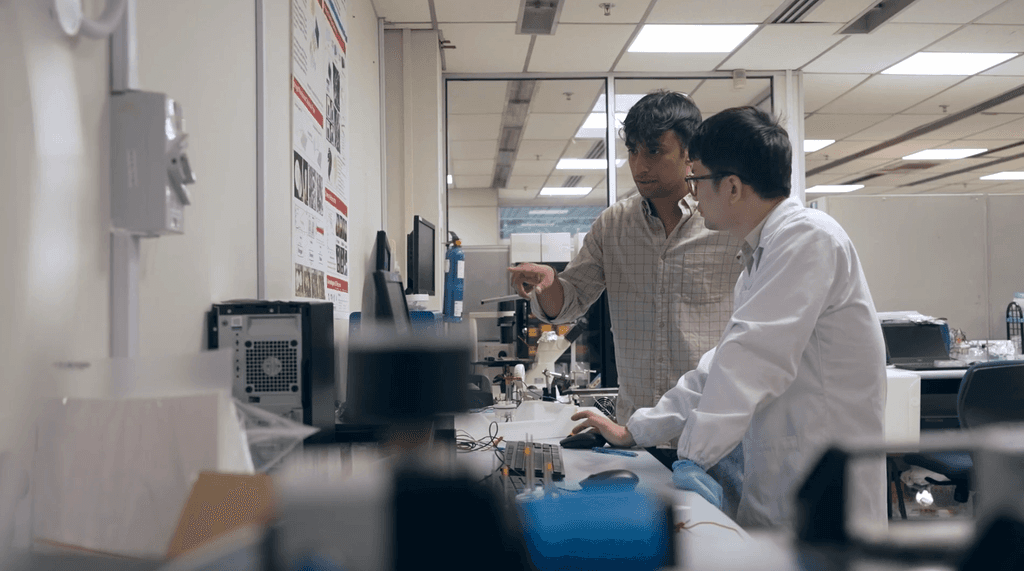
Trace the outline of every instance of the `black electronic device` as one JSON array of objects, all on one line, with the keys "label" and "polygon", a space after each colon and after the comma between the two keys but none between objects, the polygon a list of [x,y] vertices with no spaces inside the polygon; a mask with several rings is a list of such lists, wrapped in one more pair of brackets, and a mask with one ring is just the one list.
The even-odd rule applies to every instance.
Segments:
[{"label": "black electronic device", "polygon": [[577,434],[568,436],[560,441],[559,445],[564,448],[573,449],[588,449],[596,447],[602,447],[608,442],[599,431],[595,429],[590,429]]},{"label": "black electronic device", "polygon": [[377,231],[375,243],[375,257],[376,259],[375,270],[384,271],[392,271],[392,252],[390,246],[389,240],[385,231]]},{"label": "black electronic device", "polygon": [[309,440],[333,439],[336,412],[334,324],[333,303],[327,302],[269,301],[244,300],[214,304],[207,315],[207,349],[230,348],[234,350],[232,395],[240,400],[322,430]]},{"label": "black electronic device", "polygon": [[913,323],[898,322],[881,324],[886,347],[888,362],[896,367],[911,370],[934,370],[967,368],[964,363],[954,361],[950,362],[949,352],[941,325],[934,323]]},{"label": "black electronic device", "polygon": [[408,287],[405,293],[412,294],[420,294],[435,295],[435,261],[437,240],[435,226],[416,214],[413,221],[413,229],[407,236],[407,277]]},{"label": "black electronic device", "polygon": [[528,444],[533,457],[534,477],[543,477],[544,468],[548,463],[552,463],[552,480],[561,480],[565,477],[562,453],[559,446],[548,443],[517,441],[506,441],[504,453],[504,462],[509,468],[510,475],[525,476],[527,469],[527,461],[526,448]]},{"label": "black electronic device", "polygon": [[617,487],[623,487],[634,488],[639,481],[639,477],[631,471],[624,469],[613,469],[590,475],[579,482],[580,486],[586,489],[592,488]]},{"label": "black electronic device", "polygon": [[393,272],[378,270],[374,272],[374,280],[376,299],[375,316],[378,321],[391,323],[397,332],[402,333],[408,332],[410,328],[410,316],[407,301],[403,290],[401,277],[398,272]]}]

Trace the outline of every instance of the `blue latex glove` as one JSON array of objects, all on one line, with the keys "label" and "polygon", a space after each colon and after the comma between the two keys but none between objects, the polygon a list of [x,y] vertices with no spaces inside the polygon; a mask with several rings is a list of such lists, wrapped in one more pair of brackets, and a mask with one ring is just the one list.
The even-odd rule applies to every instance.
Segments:
[{"label": "blue latex glove", "polygon": [[677,488],[698,493],[712,505],[721,511],[723,503],[723,491],[721,486],[702,469],[691,460],[684,459],[673,462],[673,483]]}]

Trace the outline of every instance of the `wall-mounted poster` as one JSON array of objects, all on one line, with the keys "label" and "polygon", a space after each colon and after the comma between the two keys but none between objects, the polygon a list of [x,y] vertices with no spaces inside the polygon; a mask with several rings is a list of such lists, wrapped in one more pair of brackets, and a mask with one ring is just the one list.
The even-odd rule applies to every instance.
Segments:
[{"label": "wall-mounted poster", "polygon": [[347,8],[345,0],[292,0],[292,130],[293,136],[292,253],[295,270],[294,283],[295,298],[333,301],[335,318],[347,318],[349,313],[349,238],[348,147],[346,135],[348,90],[346,64],[348,38],[343,24]]}]

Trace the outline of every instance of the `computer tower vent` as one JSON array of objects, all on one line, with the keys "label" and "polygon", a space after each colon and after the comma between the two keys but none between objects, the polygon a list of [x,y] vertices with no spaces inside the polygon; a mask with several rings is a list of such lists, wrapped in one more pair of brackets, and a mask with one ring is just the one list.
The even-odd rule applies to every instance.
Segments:
[{"label": "computer tower vent", "polygon": [[298,353],[296,341],[253,341],[251,347],[246,350],[246,385],[252,387],[252,393],[270,392],[298,391],[299,378]]}]

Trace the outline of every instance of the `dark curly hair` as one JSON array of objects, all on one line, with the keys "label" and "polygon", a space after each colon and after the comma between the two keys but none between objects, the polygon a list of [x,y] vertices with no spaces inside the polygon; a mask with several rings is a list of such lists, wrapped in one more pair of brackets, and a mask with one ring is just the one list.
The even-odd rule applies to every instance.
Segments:
[{"label": "dark curly hair", "polygon": [[679,92],[659,90],[647,94],[631,107],[624,121],[620,134],[630,152],[642,145],[651,150],[657,149],[662,135],[670,129],[676,133],[679,138],[681,147],[685,148],[701,122],[701,112],[693,101],[688,95]]},{"label": "dark curly hair", "polygon": [[703,122],[689,142],[688,148],[690,160],[700,160],[711,173],[732,173],[751,186],[760,197],[767,199],[789,196],[791,187],[792,149],[787,132],[773,116],[762,110],[748,106],[728,109],[714,115]]}]

